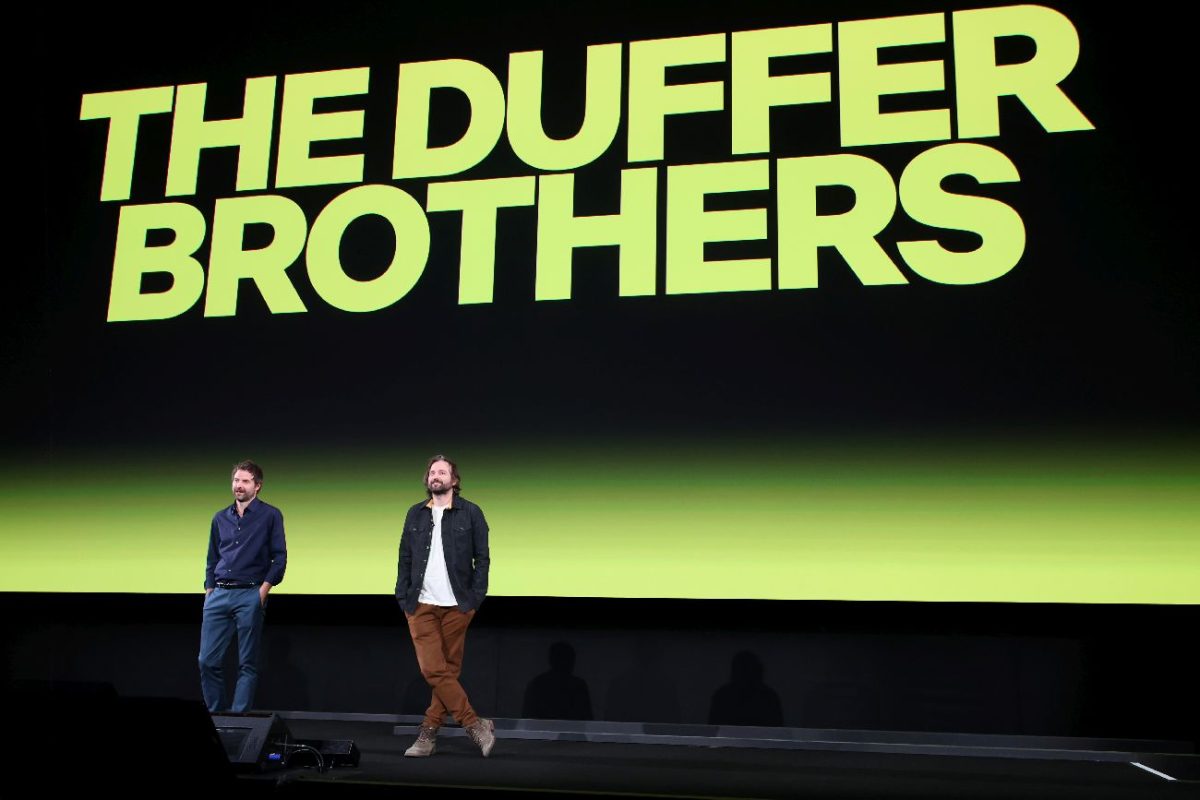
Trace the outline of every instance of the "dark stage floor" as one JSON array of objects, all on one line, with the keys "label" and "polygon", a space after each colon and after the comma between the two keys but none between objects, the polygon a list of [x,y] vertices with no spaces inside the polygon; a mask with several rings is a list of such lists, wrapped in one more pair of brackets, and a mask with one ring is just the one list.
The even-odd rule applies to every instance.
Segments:
[{"label": "dark stage floor", "polygon": [[[314,769],[294,766],[277,772],[241,777],[238,786],[248,795],[377,795],[423,797],[474,795],[511,796],[514,791],[538,792],[541,797],[585,796],[735,798],[1112,798],[1167,798],[1200,797],[1200,782],[1170,780],[1125,762],[975,757],[808,750],[786,750],[514,739],[499,739],[491,758],[483,759],[466,738],[442,737],[435,757],[411,760],[402,756],[412,737],[393,735],[393,724],[384,722],[288,719],[292,736],[309,739],[353,739],[362,754],[358,768],[336,768],[321,775]],[[1172,766],[1159,761],[1156,766],[1163,773]],[[1153,757],[1140,760],[1154,768]]]}]

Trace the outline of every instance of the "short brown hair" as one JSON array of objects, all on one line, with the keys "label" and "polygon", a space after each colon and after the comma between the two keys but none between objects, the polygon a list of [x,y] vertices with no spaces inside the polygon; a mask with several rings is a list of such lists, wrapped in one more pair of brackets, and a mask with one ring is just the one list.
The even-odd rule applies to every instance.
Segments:
[{"label": "short brown hair", "polygon": [[433,455],[428,461],[422,480],[427,496],[432,496],[432,492],[428,489],[428,474],[433,464],[439,461],[444,461],[449,465],[452,478],[452,490],[455,495],[459,494],[461,489],[461,480],[456,463],[443,454]]},{"label": "short brown hair", "polygon": [[246,459],[241,461],[234,465],[231,475],[235,475],[239,471],[247,471],[252,475],[256,484],[260,486],[263,484],[263,480],[264,474],[262,468],[256,463],[251,460]]}]

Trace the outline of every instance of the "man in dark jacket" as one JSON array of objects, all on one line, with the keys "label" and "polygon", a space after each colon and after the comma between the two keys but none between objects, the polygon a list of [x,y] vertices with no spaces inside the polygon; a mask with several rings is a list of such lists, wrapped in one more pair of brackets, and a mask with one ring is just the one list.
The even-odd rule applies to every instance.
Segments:
[{"label": "man in dark jacket", "polygon": [[480,507],[459,496],[461,481],[456,464],[440,454],[429,460],[424,479],[428,499],[408,509],[401,537],[396,597],[405,614],[422,674],[434,692],[416,741],[404,755],[416,757],[432,755],[436,748],[436,735],[446,713],[450,712],[487,757],[495,743],[493,721],[478,717],[459,682],[466,631],[487,590],[489,565],[488,527]]}]

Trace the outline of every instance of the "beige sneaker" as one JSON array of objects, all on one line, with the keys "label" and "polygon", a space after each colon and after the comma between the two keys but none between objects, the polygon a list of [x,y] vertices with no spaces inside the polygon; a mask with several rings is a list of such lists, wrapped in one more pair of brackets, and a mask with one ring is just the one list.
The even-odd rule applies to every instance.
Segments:
[{"label": "beige sneaker", "polygon": [[436,740],[438,729],[422,725],[416,740],[403,754],[407,757],[427,757],[433,755],[436,749]]},{"label": "beige sneaker", "polygon": [[465,729],[472,741],[480,747],[481,752],[484,757],[489,756],[495,744],[494,724],[492,720],[479,718],[476,722]]}]

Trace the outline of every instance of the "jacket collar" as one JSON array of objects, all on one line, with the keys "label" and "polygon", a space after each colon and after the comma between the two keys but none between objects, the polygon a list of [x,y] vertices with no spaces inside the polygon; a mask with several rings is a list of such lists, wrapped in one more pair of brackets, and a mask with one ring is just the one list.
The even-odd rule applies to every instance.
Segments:
[{"label": "jacket collar", "polygon": [[[452,490],[450,501],[445,508],[452,509],[454,504],[455,495]],[[430,497],[425,505],[426,508],[432,509],[434,505],[433,499],[434,498]]]}]

